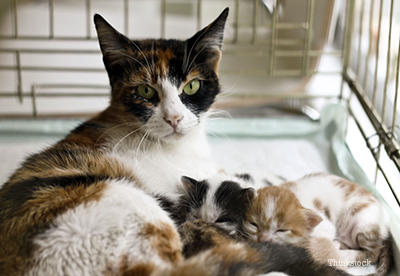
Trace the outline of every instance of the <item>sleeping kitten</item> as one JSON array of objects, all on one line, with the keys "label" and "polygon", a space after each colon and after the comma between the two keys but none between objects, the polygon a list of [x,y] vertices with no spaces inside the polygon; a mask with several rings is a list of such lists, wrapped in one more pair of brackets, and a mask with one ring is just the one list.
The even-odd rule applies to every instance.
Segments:
[{"label": "sleeping kitten", "polygon": [[[252,201],[251,207],[247,209],[246,218],[243,223],[243,230],[253,241],[264,242],[268,240],[282,243],[306,246],[316,259],[327,261],[326,256],[332,259],[346,260],[350,262],[367,260],[373,263],[379,262],[378,271],[373,275],[387,275],[392,262],[389,241],[389,217],[378,200],[364,188],[356,184],[335,176],[323,173],[308,175],[301,179],[293,182],[287,182],[277,187],[265,187],[258,190],[257,195]],[[324,247],[320,246],[316,239],[323,243]],[[323,247],[324,252],[320,252]]]},{"label": "sleeping kitten", "polygon": [[211,159],[202,125],[209,109],[220,90],[217,72],[220,59],[224,27],[228,12],[226,8],[214,22],[185,41],[164,39],[133,41],[119,33],[98,14],[94,17],[104,64],[109,77],[112,91],[110,106],[97,116],[80,125],[61,141],[40,153],[30,156],[0,189],[0,275],[100,275],[106,271],[119,271],[122,265],[129,266],[151,264],[161,269],[174,267],[183,262],[182,247],[175,225],[151,193],[160,194],[173,200],[181,195],[182,186],[180,179],[182,174],[198,177],[208,177],[220,170]]},{"label": "sleeping kitten", "polygon": [[[257,275],[272,276],[350,276],[349,274],[326,265],[314,262],[307,252],[302,248],[289,245],[283,245],[270,243],[258,244],[251,244],[234,239],[224,230],[213,224],[208,223],[201,220],[197,220],[190,222],[185,222],[180,228],[180,232],[184,246],[183,252],[186,258],[185,260],[171,267],[160,267],[152,263],[136,264],[132,266],[123,259],[121,261],[120,270],[115,270],[109,269],[102,275],[107,276],[171,276],[175,275],[220,276],[253,276]],[[285,273],[277,273],[278,270]]]},{"label": "sleeping kitten", "polygon": [[201,219],[209,223],[213,223],[226,231],[232,235],[237,236],[237,226],[242,220],[245,214],[247,208],[255,194],[255,190],[247,182],[240,178],[234,177],[229,177],[224,174],[218,174],[208,179],[200,181],[184,176],[181,180],[187,192],[182,196],[174,210],[176,211],[172,214],[172,218],[178,218],[178,225],[186,221],[192,221],[196,219]]},{"label": "sleeping kitten", "polygon": [[[255,189],[248,187],[249,183],[243,182],[243,178],[229,177],[223,174],[219,174],[207,180],[198,181],[187,177],[182,177],[182,181],[187,189],[187,193],[183,195],[178,205],[171,205],[162,200],[164,205],[181,226],[180,231],[181,239],[184,245],[182,254],[190,261],[197,258],[204,260],[204,267],[199,267],[200,271],[205,268],[209,271],[216,270],[218,275],[258,275],[273,271],[281,271],[293,276],[332,275],[350,275],[324,264],[315,262],[307,252],[302,248],[290,245],[283,245],[267,241],[260,244],[246,242],[240,232],[238,227],[243,219],[246,211],[255,195]],[[233,269],[231,263],[240,263]],[[204,274],[199,273],[199,275],[208,275],[205,271]]]},{"label": "sleeping kitten", "polygon": [[[330,266],[321,263],[315,262],[307,252],[307,251],[300,247],[269,242],[259,243],[249,243],[236,237],[232,237],[229,232],[219,226],[218,223],[209,223],[202,220],[195,220],[184,223],[180,228],[180,232],[184,246],[183,252],[185,257],[189,258],[201,258],[205,259],[208,266],[204,267],[208,270],[219,269],[218,275],[258,275],[274,271],[288,273],[283,275],[300,276],[332,276],[334,275],[351,276],[347,273]],[[229,264],[236,263],[239,265],[233,267]],[[265,275],[274,275],[274,273]]]}]

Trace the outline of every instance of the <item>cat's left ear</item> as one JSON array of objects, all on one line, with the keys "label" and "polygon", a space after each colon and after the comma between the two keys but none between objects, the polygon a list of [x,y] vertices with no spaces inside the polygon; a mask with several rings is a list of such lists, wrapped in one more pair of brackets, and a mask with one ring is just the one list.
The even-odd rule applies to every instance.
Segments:
[{"label": "cat's left ear", "polygon": [[323,219],[319,214],[314,211],[310,209],[304,208],[303,211],[307,219],[308,223],[308,227],[307,227],[310,232],[313,231],[313,230]]},{"label": "cat's left ear", "polygon": [[193,187],[198,183],[198,181],[194,179],[187,176],[182,176],[181,178],[181,182],[183,183],[185,190],[186,191],[187,191]]},{"label": "cat's left ear", "polygon": [[131,41],[126,37],[113,28],[101,15],[95,13],[94,17],[94,21],[97,33],[100,46],[103,56],[103,60],[106,68],[109,74],[115,64],[122,58],[128,54],[131,49]]},{"label": "cat's left ear", "polygon": [[229,8],[226,8],[219,16],[216,20],[203,29],[196,33],[194,36],[187,40],[187,53],[189,60],[196,59],[200,54],[207,55],[206,61],[209,63],[216,73],[217,73],[221,56],[221,50],[225,25],[229,12]]}]

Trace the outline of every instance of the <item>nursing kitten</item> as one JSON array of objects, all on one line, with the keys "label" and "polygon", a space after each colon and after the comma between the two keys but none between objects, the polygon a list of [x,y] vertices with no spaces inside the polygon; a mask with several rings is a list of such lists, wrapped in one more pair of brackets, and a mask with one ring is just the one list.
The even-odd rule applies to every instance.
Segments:
[{"label": "nursing kitten", "polygon": [[[104,276],[168,276],[179,275],[202,276],[252,276],[256,275],[273,276],[318,276],[322,275],[327,276],[350,276],[349,274],[326,265],[315,263],[309,255],[304,249],[290,245],[283,245],[270,243],[260,244],[251,244],[234,239],[224,230],[213,224],[200,220],[194,220],[196,221],[186,222],[180,227],[180,232],[184,246],[183,252],[186,259],[172,267],[159,267],[151,263],[140,263],[132,266],[121,261],[120,269],[116,271],[114,270],[107,270]],[[277,271],[283,272],[285,273],[277,273]]]},{"label": "nursing kitten", "polygon": [[[244,218],[245,213],[255,195],[255,190],[251,188],[245,188],[248,184],[241,179],[219,174],[207,180],[198,181],[187,177],[182,177],[182,181],[186,187],[187,191],[182,197],[178,204],[169,204],[164,201],[164,205],[171,214],[181,226],[179,230],[183,244],[183,255],[190,261],[200,258],[205,265],[202,269],[206,268],[208,273],[215,270],[217,275],[258,275],[273,271],[285,272],[293,276],[308,275],[350,275],[325,264],[315,262],[304,248],[288,245],[284,245],[267,241],[263,243],[254,243],[245,241],[238,227]],[[195,275],[210,275],[205,272]]]},{"label": "nursing kitten", "polygon": [[[327,259],[339,259],[343,261],[353,262],[358,261],[362,262],[367,260],[373,263],[379,262],[378,269],[373,275],[386,275],[391,267],[392,259],[390,246],[389,217],[378,200],[363,187],[339,177],[323,173],[308,175],[297,181],[284,183],[278,187],[265,187],[258,190],[257,195],[252,201],[251,207],[247,209],[246,218],[243,223],[243,230],[253,241],[264,242],[268,240],[281,243],[298,245],[307,247],[313,256],[322,261],[327,262]],[[316,239],[323,242],[322,246]]]},{"label": "nursing kitten", "polygon": [[244,216],[247,208],[255,195],[255,191],[247,182],[240,178],[234,177],[230,177],[225,174],[219,174],[215,175],[208,179],[199,181],[185,176],[181,178],[186,190],[175,207],[171,217],[176,218],[178,225],[186,221],[192,221],[196,219],[200,219],[209,223],[213,223],[226,231],[232,235],[237,236],[238,227]]},{"label": "nursing kitten", "polygon": [[95,117],[85,122],[71,132],[66,138],[40,153],[30,156],[0,189],[0,275],[100,275],[106,272],[117,273],[122,267],[151,264],[161,269],[175,267],[183,262],[182,247],[175,225],[156,199],[148,194],[161,194],[171,200],[176,199],[181,195],[182,186],[180,179],[182,174],[198,177],[208,177],[220,170],[211,160],[208,147],[202,125],[209,109],[220,90],[217,72],[220,59],[224,27],[228,12],[226,8],[214,22],[187,40],[149,40],[132,41],[115,30],[98,14],[94,17],[103,59],[111,84],[111,100],[108,108]]},{"label": "nursing kitten", "polygon": [[[258,275],[270,272],[283,272],[293,276],[331,276],[335,275],[350,276],[348,273],[322,263],[315,262],[304,248],[288,245],[270,242],[260,243],[249,243],[231,235],[217,224],[206,222],[202,220],[186,221],[180,228],[180,232],[184,246],[183,252],[185,257],[190,258],[202,258],[208,261],[204,263],[209,265],[204,268],[211,271],[217,269],[220,275]],[[194,275],[204,275],[200,273]],[[265,275],[273,275],[273,273]]]}]

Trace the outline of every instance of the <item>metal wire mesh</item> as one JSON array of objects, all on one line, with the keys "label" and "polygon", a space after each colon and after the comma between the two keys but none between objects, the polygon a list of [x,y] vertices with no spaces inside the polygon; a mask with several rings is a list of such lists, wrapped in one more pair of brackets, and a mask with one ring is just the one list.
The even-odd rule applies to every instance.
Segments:
[{"label": "metal wire mesh", "polygon": [[[0,116],[19,115],[30,116],[80,113],[74,109],[65,109],[64,106],[76,106],[76,99],[90,98],[86,106],[79,101],[85,112],[95,112],[105,107],[109,93],[109,87],[96,40],[92,19],[93,12],[100,12],[118,29],[131,38],[155,37],[170,38],[186,38],[214,19],[225,6],[232,8],[225,37],[224,56],[220,74],[223,86],[228,87],[230,99],[243,100],[300,99],[335,98],[347,102],[350,111],[376,161],[378,169],[382,169],[382,156],[386,155],[400,171],[400,148],[397,140],[399,115],[398,102],[400,55],[400,24],[394,19],[400,17],[400,2],[392,0],[342,0],[226,0],[222,1],[202,0],[187,1],[171,0],[140,1],[136,0],[84,0],[39,0],[33,1],[7,0],[2,2],[0,36]],[[334,86],[328,94],[330,84],[320,88],[316,93],[309,93],[310,80],[316,75],[335,75],[338,85]],[[399,192],[384,170],[380,170],[389,184],[399,204]],[[338,60],[339,66],[317,66],[326,57]],[[368,117],[368,124],[359,116],[360,111]],[[379,143],[373,144],[370,137],[379,136]]]},{"label": "metal wire mesh", "polygon": [[[225,41],[224,56],[228,57],[227,62],[223,61],[220,74],[226,83],[236,82],[237,86],[232,96],[243,97],[272,95],[279,98],[284,94],[295,94],[304,89],[304,85],[313,74],[340,74],[340,70],[320,72],[315,64],[322,55],[341,57],[341,50],[322,51],[328,30],[334,1],[328,0],[318,1],[318,10],[328,18],[322,17],[315,23],[315,0],[298,0],[297,8],[289,9],[291,1],[244,1],[221,1],[217,6],[214,1],[136,1],[122,0],[112,2],[120,4],[117,9],[122,18],[121,26],[123,33],[134,39],[138,35],[131,34],[132,8],[140,2],[150,3],[150,14],[159,20],[158,33],[153,31],[153,37],[165,37],[168,32],[168,22],[176,8],[186,9],[194,19],[193,32],[203,27],[203,22],[210,22],[214,16],[207,16],[212,8],[215,15],[226,6],[230,6],[232,11]],[[93,56],[100,60],[100,54],[93,29],[92,15],[96,9],[93,6],[108,2],[103,0],[85,0],[85,5],[79,5],[81,1],[68,1],[71,6],[85,11],[80,17],[81,25],[76,34],[70,35],[58,31],[56,7],[65,5],[66,1],[51,0],[39,1],[43,10],[37,15],[31,14],[27,16],[25,10],[31,8],[34,2],[11,0],[6,12],[9,23],[0,36],[0,53],[7,58],[0,60],[0,72],[14,73],[14,83],[0,86],[0,98],[18,97],[20,104],[27,98],[31,103],[30,113],[34,116],[40,114],[36,99],[44,97],[60,97],[71,96],[71,92],[58,91],[63,88],[76,88],[72,96],[106,97],[109,89],[102,65],[97,61],[95,67],[80,63],[72,64],[63,60],[55,61],[61,57]],[[57,73],[100,74],[91,81],[58,81],[52,84],[44,75]],[[42,19],[37,32],[24,30],[21,22],[30,28],[39,15]],[[253,84],[240,86],[242,82],[236,79],[247,76],[254,78]],[[280,82],[290,83],[286,93],[282,93],[283,89],[278,86]],[[264,87],[272,86],[268,81],[276,82],[275,91]],[[276,81],[275,77],[286,77],[290,79]],[[39,77],[33,80],[32,74]],[[6,59],[13,60],[7,64]],[[31,62],[35,57],[39,58],[35,61]]]}]

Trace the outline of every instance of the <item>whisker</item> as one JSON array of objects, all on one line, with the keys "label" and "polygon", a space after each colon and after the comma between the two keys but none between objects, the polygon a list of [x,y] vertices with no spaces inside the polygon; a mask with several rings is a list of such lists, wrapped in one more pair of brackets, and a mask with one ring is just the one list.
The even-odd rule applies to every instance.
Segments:
[{"label": "whisker", "polygon": [[191,70],[190,69],[193,63],[199,54],[209,45],[211,41],[208,41],[204,47],[199,51],[198,52],[194,57],[189,65],[189,67],[187,69]]},{"label": "whisker", "polygon": [[151,67],[148,60],[146,56],[139,46],[133,41],[131,41],[134,45],[140,52],[143,56],[149,68],[151,68]]},{"label": "whisker", "polygon": [[214,120],[222,118],[227,118],[232,119],[232,117],[230,113],[228,111],[220,109],[210,109],[208,113],[207,120]]},{"label": "whisker", "polygon": [[134,122],[125,122],[123,123],[122,123],[113,127],[108,129],[100,135],[98,139],[96,140],[95,145],[96,146],[100,139],[105,135],[111,131],[117,128],[124,126],[133,126],[138,123]]},{"label": "whisker", "polygon": [[[184,72],[187,73],[188,65],[187,67],[191,53],[197,43],[202,36],[205,35],[206,31],[204,31],[204,32],[200,34],[198,38],[196,39],[191,48],[188,55],[186,61],[187,59],[186,65],[185,63],[185,68]],[[197,55],[196,56],[197,58]]]},{"label": "whisker", "polygon": [[178,170],[182,170],[181,171],[183,170],[172,163],[171,162],[167,157],[164,152],[161,144],[161,140],[159,139],[158,138],[158,143],[160,151],[161,156],[163,157],[166,162],[174,168]]},{"label": "whisker", "polygon": [[114,146],[113,151],[114,152],[121,142],[134,133],[142,129],[145,126],[143,126],[139,128],[131,132],[130,132],[118,141],[116,145]]},{"label": "whisker", "polygon": [[145,139],[148,134],[147,130],[141,139],[137,148],[136,155],[137,158],[140,148],[140,147],[142,143]]},{"label": "whisker", "polygon": [[156,41],[152,40],[152,66],[153,74],[155,74],[156,70],[155,66],[154,57],[155,53],[154,48],[154,42]]},{"label": "whisker", "polygon": [[122,52],[119,52],[120,54],[129,58],[135,61],[141,65],[144,70],[145,70],[148,75],[149,76],[147,76],[150,81],[151,77],[151,74],[149,70],[148,70],[144,64],[137,59],[133,57]]}]

